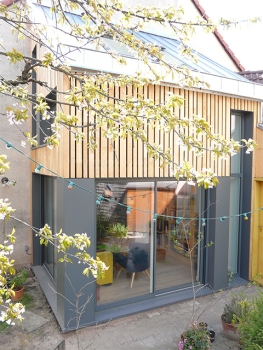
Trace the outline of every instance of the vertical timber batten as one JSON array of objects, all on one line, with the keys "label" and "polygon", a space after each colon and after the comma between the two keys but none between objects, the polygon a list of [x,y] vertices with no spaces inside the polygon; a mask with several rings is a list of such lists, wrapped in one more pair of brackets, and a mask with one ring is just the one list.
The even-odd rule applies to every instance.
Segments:
[{"label": "vertical timber batten", "polygon": [[[49,168],[57,174],[66,178],[117,178],[170,177],[170,172],[167,164],[160,168],[161,160],[150,157],[147,153],[146,148],[140,140],[133,140],[128,134],[126,139],[107,139],[103,136],[104,130],[96,131],[96,151],[88,150],[85,143],[89,141],[90,126],[82,128],[87,140],[76,143],[73,133],[62,127],[60,143],[62,147],[57,150],[51,150],[44,146],[32,150],[32,157],[39,163]],[[211,126],[213,132],[229,138],[230,134],[230,109],[246,108],[254,114],[255,125],[260,119],[261,108],[260,102],[241,99],[235,97],[221,96],[206,92],[200,92],[174,87],[169,87],[165,85],[152,85],[141,87],[110,87],[109,92],[112,97],[125,99],[140,96],[146,99],[153,99],[155,104],[164,103],[168,98],[170,92],[181,95],[184,99],[184,107],[174,109],[175,116],[182,118],[191,118],[194,113],[205,119]],[[219,176],[228,176],[230,172],[229,160],[216,160],[209,151],[204,152],[203,156],[196,157],[193,151],[189,152],[178,146],[178,137],[174,131],[165,134],[160,131],[158,120],[156,124],[156,128],[152,129],[147,126],[147,121],[144,121],[144,131],[148,133],[149,142],[162,145],[164,150],[171,148],[173,162],[180,164],[185,160],[193,163],[199,171],[204,167],[210,168]],[[63,74],[56,72],[51,80],[58,91],[66,91],[74,87],[79,87],[77,80],[72,78],[70,83]],[[78,125],[85,124],[92,124],[96,117],[95,113],[78,111],[77,107],[67,105],[63,107],[63,113],[76,113],[79,117]],[[62,102],[66,101],[64,96],[58,93],[58,98]],[[185,135],[191,135],[191,128],[185,128]],[[211,141],[207,140],[205,147],[211,147]],[[42,174],[50,175],[48,171],[43,170]],[[108,103],[115,103],[112,99]],[[34,164],[31,171],[35,169]],[[41,90],[37,92],[45,93]]]}]

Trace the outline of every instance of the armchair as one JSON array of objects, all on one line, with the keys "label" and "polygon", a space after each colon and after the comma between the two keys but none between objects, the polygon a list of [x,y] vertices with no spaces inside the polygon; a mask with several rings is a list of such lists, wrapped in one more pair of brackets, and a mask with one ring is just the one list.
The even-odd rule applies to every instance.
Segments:
[{"label": "armchair", "polygon": [[132,288],[134,280],[135,274],[139,272],[143,272],[150,278],[148,271],[147,271],[150,265],[150,258],[149,251],[150,253],[150,248],[149,244],[140,243],[136,242],[132,242],[129,248],[130,248],[128,252],[127,256],[120,253],[113,253],[114,257],[114,262],[120,265],[120,269],[118,273],[116,278],[117,280],[122,270],[125,270],[132,273],[132,278],[130,288]]}]

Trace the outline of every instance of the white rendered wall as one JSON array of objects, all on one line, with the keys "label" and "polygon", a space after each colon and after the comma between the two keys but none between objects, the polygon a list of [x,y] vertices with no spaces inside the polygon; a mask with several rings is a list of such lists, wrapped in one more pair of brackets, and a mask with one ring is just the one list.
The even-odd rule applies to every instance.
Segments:
[{"label": "white rendered wall", "polygon": [[[31,223],[31,185],[30,162],[27,158],[20,154],[14,149],[7,149],[4,142],[0,139],[0,154],[6,154],[10,163],[10,168],[4,175],[0,175],[0,181],[4,177],[16,181],[16,185],[2,186],[2,183],[0,182],[0,198],[7,198],[12,203],[12,207],[16,209],[13,215],[29,224]],[[13,220],[5,221],[0,219],[0,242],[4,241],[4,233],[9,233],[13,226],[16,226],[16,234],[17,240],[14,246],[14,252],[11,259],[15,259],[15,264],[25,266],[29,265],[32,257],[25,252],[25,245],[30,246],[29,254],[32,254],[31,245],[31,230],[26,226]],[[0,94],[0,115],[1,121],[0,132],[0,136],[28,155],[29,155],[29,147],[24,148],[20,145],[22,140],[24,139],[22,133],[16,125],[10,125],[6,116],[6,107],[17,102],[15,99],[6,97]],[[21,41],[17,41],[16,37],[11,34],[10,27],[1,20],[0,35],[3,40],[3,46],[8,50],[15,48],[26,55],[30,55],[30,46],[27,40]],[[21,70],[23,69],[24,63],[13,65],[4,56],[0,56],[0,75],[9,80],[14,79],[21,74]],[[30,131],[31,126],[29,121],[23,125],[18,125],[22,131]]]}]

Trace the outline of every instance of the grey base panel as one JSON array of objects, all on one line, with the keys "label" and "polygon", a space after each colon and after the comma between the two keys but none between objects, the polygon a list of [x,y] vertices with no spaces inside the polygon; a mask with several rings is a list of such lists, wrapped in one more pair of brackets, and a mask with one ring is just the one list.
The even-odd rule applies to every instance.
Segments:
[{"label": "grey base panel", "polygon": [[62,324],[59,319],[59,317],[57,311],[57,295],[56,291],[57,289],[53,279],[50,275],[46,268],[42,265],[37,265],[39,266],[33,266],[32,268],[37,278],[38,282],[41,287],[50,306],[61,328],[62,328]]},{"label": "grey base panel", "polygon": [[[193,291],[191,286],[179,290],[158,295],[149,299],[120,306],[96,312],[95,315],[95,321],[87,324],[82,327],[89,326],[100,323],[108,322],[110,320],[154,309],[168,305],[192,299],[193,297]],[[33,266],[33,270],[44,293],[60,325],[63,333],[74,329],[65,329],[58,317],[57,310],[57,300],[56,287],[52,278],[44,266]],[[196,286],[197,291],[196,296],[200,297],[216,292],[207,286],[202,286]],[[249,282],[239,277],[234,277],[227,289],[246,284]]]},{"label": "grey base panel", "polygon": [[[150,299],[138,302],[132,303],[126,305],[105,310],[96,312],[95,319],[95,323],[100,323],[107,322],[112,319],[118,318],[153,309],[180,302],[193,299],[193,291],[191,286],[184,289],[166,293],[155,296]],[[210,288],[206,286],[201,287],[199,284],[196,288],[197,292],[195,297],[199,297],[211,294],[213,294],[215,291]],[[243,279],[239,277],[235,277],[230,283],[228,289],[238,286],[247,284],[248,282]]]}]

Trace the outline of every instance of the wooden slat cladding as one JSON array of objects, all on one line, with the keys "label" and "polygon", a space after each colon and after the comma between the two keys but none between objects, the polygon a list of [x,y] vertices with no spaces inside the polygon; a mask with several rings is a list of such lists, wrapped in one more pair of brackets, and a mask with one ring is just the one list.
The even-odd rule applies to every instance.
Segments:
[{"label": "wooden slat cladding", "polygon": [[[32,151],[33,157],[40,163],[48,167],[61,176],[73,178],[119,178],[168,177],[173,175],[169,165],[161,166],[161,161],[149,156],[145,147],[141,141],[132,139],[128,134],[126,139],[106,139],[103,134],[105,130],[96,131],[96,142],[97,146],[94,151],[87,149],[86,141],[89,136],[89,127],[84,127],[81,131],[87,136],[85,141],[76,142],[73,134],[64,129],[61,133],[61,147],[52,151],[44,147]],[[190,118],[194,115],[202,116],[212,127],[213,132],[230,138],[230,114],[231,110],[249,111],[254,113],[254,126],[260,119],[260,103],[231,97],[205,93],[201,91],[187,90],[175,87],[160,85],[152,85],[135,88],[131,86],[123,87],[108,87],[109,95],[119,98],[142,96],[146,99],[153,99],[156,104],[165,102],[171,93],[180,94],[184,99],[184,106],[180,108],[175,108],[174,113],[181,118]],[[204,168],[210,168],[219,176],[228,176],[230,172],[229,160],[214,158],[210,152],[206,152],[197,157],[193,151],[189,152],[178,145],[178,137],[175,131],[168,134],[161,133],[158,121],[154,129],[149,128],[146,120],[143,128],[148,133],[148,137],[151,143],[160,144],[166,149],[171,148],[173,162],[180,164],[185,160],[190,162],[199,171]],[[67,108],[69,113],[75,113],[79,118],[79,125],[93,122],[96,116],[82,111],[75,107]],[[59,89],[66,90],[70,87],[61,74],[57,73],[51,80],[53,85]],[[192,135],[192,127],[184,129],[185,135]],[[211,147],[211,143],[208,139],[203,145],[207,148]],[[72,78],[71,85],[76,86],[77,82]],[[199,140],[204,140],[204,136],[199,136]],[[111,98],[108,103],[114,103]]]},{"label": "wooden slat cladding", "polygon": [[[63,177],[69,177],[70,171],[70,160],[69,156],[70,152],[70,134],[67,129],[62,127],[60,130],[61,140],[62,147],[54,147],[52,150],[45,146],[42,146],[31,150],[31,157],[39,163]],[[53,71],[49,68],[38,68],[36,71],[37,80],[45,82],[51,88],[49,89],[43,86],[37,86],[37,94],[41,94],[46,97],[52,89],[57,89],[57,101],[62,102],[66,102],[65,95],[61,93],[69,89],[70,84],[69,80],[66,75],[56,71]],[[45,53],[46,49],[37,45],[35,49],[36,49],[37,54],[41,56]],[[62,111],[66,114],[70,114],[69,106],[64,104]],[[43,168],[41,170],[41,174],[52,175],[51,173]],[[31,170],[33,173],[36,166],[36,164],[32,162],[31,165]]]}]

